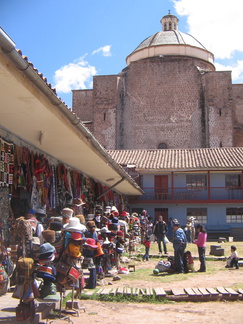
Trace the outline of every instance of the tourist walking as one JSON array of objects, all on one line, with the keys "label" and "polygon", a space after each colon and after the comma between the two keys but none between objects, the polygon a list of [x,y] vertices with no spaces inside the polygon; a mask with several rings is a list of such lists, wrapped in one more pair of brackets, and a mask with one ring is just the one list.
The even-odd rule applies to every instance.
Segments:
[{"label": "tourist walking", "polygon": [[165,239],[166,235],[168,230],[167,225],[165,221],[163,221],[163,217],[161,216],[160,215],[158,221],[155,225],[154,232],[155,237],[156,235],[158,245],[159,253],[162,253],[162,248],[161,241],[163,244],[164,253],[167,254],[167,249]]}]

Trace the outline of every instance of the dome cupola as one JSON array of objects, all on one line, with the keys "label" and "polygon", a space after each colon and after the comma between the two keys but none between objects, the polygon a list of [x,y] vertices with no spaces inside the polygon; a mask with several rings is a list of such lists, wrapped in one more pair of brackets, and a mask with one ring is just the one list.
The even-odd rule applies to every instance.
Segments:
[{"label": "dome cupola", "polygon": [[162,31],[178,30],[178,25],[179,19],[175,16],[170,14],[170,10],[169,13],[169,14],[163,17],[160,21],[162,25]]},{"label": "dome cupola", "polygon": [[179,31],[178,28],[179,19],[175,16],[170,14],[170,11],[169,14],[163,17],[160,21],[162,25],[162,30],[150,36],[140,43],[138,47],[126,58],[126,62],[128,66],[132,62],[141,60],[147,58],[159,56],[161,57],[166,56],[180,56],[193,57],[207,62],[211,64],[214,70],[213,61],[214,63],[214,58],[213,54],[206,49],[197,39],[190,35]]}]

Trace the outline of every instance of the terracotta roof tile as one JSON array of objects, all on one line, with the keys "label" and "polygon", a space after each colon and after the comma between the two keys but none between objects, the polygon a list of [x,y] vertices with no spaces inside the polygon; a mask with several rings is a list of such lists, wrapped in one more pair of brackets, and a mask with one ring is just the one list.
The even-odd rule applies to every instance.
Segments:
[{"label": "terracotta roof tile", "polygon": [[108,150],[108,152],[117,163],[123,166],[130,164],[135,164],[137,170],[141,169],[159,171],[159,170],[167,171],[206,170],[243,170],[243,147],[229,147],[227,148],[210,148],[188,149],[179,149],[153,150],[149,149],[133,150]]}]

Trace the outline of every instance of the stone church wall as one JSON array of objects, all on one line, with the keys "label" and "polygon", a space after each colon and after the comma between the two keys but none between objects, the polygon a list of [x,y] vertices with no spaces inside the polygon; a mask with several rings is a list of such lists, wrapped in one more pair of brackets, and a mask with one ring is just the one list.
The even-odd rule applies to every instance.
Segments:
[{"label": "stone church wall", "polygon": [[118,126],[121,130],[117,149],[157,149],[160,143],[165,143],[168,148],[193,148],[202,146],[202,127],[201,118],[202,110],[199,98],[202,90],[200,73],[197,68],[196,64],[196,60],[185,58],[156,57],[131,63],[123,72],[123,89],[122,100],[118,109]]},{"label": "stone church wall", "polygon": [[207,72],[203,77],[204,84],[205,104],[207,116],[206,115],[207,129],[207,147],[233,147],[233,134],[232,95],[231,72]]},{"label": "stone church wall", "polygon": [[243,147],[243,84],[234,84],[232,85],[233,93],[233,100],[234,126],[234,146],[239,147]]},{"label": "stone church wall", "polygon": [[116,149],[116,120],[117,98],[118,95],[117,90],[119,77],[115,75],[108,75],[106,76],[95,76],[94,79],[94,108],[95,106],[93,124],[94,122],[94,135],[103,146],[108,149]]},{"label": "stone church wall", "polygon": [[94,76],[93,90],[87,90],[73,91],[73,111],[84,121],[92,121],[92,125],[88,126],[98,141],[107,149],[157,149],[160,143],[166,144],[168,148],[174,149],[180,148],[219,147],[243,146],[243,85],[231,85],[231,72],[215,72],[208,64],[194,58],[182,57],[155,57],[132,63],[118,75]]},{"label": "stone church wall", "polygon": [[[82,121],[89,121],[93,122],[94,115],[93,96],[93,91],[92,89],[90,90],[74,90],[72,91],[73,97],[73,110],[81,120]],[[86,126],[88,127],[91,132],[93,132],[93,124],[91,124]]]}]

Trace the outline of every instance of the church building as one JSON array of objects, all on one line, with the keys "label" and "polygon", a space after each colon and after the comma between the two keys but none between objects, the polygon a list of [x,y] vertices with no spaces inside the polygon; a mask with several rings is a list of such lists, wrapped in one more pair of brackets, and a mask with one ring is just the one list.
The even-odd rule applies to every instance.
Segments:
[{"label": "church building", "polygon": [[161,214],[167,222],[170,217],[178,219],[182,225],[192,216],[205,225],[211,234],[243,238],[243,188],[242,184],[243,172],[243,84],[232,84],[231,71],[215,71],[214,56],[194,37],[178,30],[179,19],[170,13],[161,19],[162,30],[142,41],[126,59],[127,66],[117,75],[93,76],[93,90],[73,90],[73,111],[84,121],[89,121],[89,129],[108,152],[138,183],[145,193],[139,197],[128,200],[129,212],[145,210],[155,219]]},{"label": "church building", "polygon": [[161,18],[162,30],[142,41],[126,59],[127,66],[117,75],[93,76],[93,90],[73,90],[73,110],[82,120],[91,122],[89,128],[101,144],[107,149],[173,149],[231,147],[243,146],[243,84],[232,84],[231,71],[215,71],[213,54],[206,49],[195,37],[179,31],[178,26],[179,21],[176,16],[169,14]]}]

